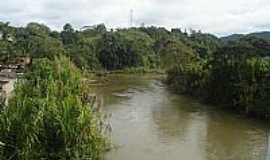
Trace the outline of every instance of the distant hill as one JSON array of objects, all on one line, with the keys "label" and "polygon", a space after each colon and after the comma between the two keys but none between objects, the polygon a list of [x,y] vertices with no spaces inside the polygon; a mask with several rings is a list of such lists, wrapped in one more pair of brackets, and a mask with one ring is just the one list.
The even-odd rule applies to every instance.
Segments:
[{"label": "distant hill", "polygon": [[248,35],[255,36],[256,36],[264,39],[270,41],[270,32],[259,32],[255,33],[252,33]]},{"label": "distant hill", "polygon": [[236,41],[245,36],[246,35],[240,34],[234,34],[224,37],[219,38],[224,42],[226,43],[227,42],[232,41]]},{"label": "distant hill", "polygon": [[270,41],[270,32],[266,31],[264,32],[258,32],[247,34],[234,34],[229,36],[223,37],[221,37],[221,40],[226,43],[230,41],[234,41],[239,40],[239,39],[244,37],[247,36],[254,36],[264,39],[268,41]]}]

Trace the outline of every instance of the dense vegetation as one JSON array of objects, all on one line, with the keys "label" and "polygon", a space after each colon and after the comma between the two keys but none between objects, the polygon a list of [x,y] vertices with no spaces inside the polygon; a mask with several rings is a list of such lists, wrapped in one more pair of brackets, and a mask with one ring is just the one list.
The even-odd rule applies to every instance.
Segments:
[{"label": "dense vegetation", "polygon": [[13,27],[6,23],[0,23],[0,64],[12,62],[12,57],[26,56],[34,59],[30,70],[25,76],[24,80],[18,82],[13,96],[9,101],[8,106],[1,105],[0,110],[0,159],[25,159],[29,160],[42,159],[87,159],[98,160],[108,145],[106,138],[106,127],[103,115],[93,107],[94,99],[89,96],[90,89],[86,83],[80,69],[91,71],[110,70],[108,71],[123,70],[129,72],[146,72],[154,70],[167,70],[167,84],[180,94],[185,94],[197,97],[207,102],[212,103],[250,115],[254,115],[270,119],[270,42],[265,38],[266,34],[260,35],[236,35],[225,38],[218,38],[213,35],[203,33],[192,30],[188,33],[178,28],[168,30],[164,28],[152,27],[144,27],[109,30],[102,24],[94,26],[86,26],[78,30],[74,29],[71,24],[64,25],[62,31],[53,31],[45,25],[37,23],[30,23],[24,27]]},{"label": "dense vegetation", "polygon": [[[239,40],[224,44],[214,50],[213,54],[206,58],[198,57],[198,53],[194,52],[188,56],[193,60],[183,66],[183,63],[175,63],[175,65],[168,70],[168,83],[175,88],[178,92],[194,96],[199,97],[212,103],[216,103],[226,107],[232,109],[245,113],[249,115],[254,115],[266,118],[269,118],[270,112],[270,53],[270,43],[262,39],[256,37],[248,36],[242,38]],[[183,55],[184,51],[177,54]]]},{"label": "dense vegetation", "polygon": [[8,63],[9,57],[22,56],[28,56],[34,58],[42,58],[46,57],[50,59],[56,55],[63,54],[68,56],[78,67],[94,71],[99,70],[115,70],[130,69],[139,70],[136,68],[140,68],[146,71],[149,70],[157,70],[161,69],[162,64],[166,63],[163,57],[165,53],[164,52],[171,50],[171,45],[183,44],[199,53],[201,57],[206,57],[210,54],[212,54],[212,50],[219,45],[219,40],[214,36],[193,31],[190,35],[178,29],[173,29],[169,31],[164,28],[150,27],[144,27],[124,29],[107,30],[103,24],[92,26],[86,26],[77,31],[69,24],[64,25],[62,32],[53,31],[45,25],[37,23],[30,23],[23,27],[14,27],[9,25],[9,23],[0,23],[0,60],[4,63]]},{"label": "dense vegetation", "polygon": [[83,80],[82,73],[70,62],[68,58],[62,57],[58,57],[50,60],[46,58],[38,59],[34,61],[30,71],[25,76],[25,78],[17,83],[14,96],[9,101],[8,106],[2,106],[0,112],[0,159],[36,160],[39,159],[87,159],[96,160],[101,158],[101,154],[107,146],[106,135],[106,128],[102,114],[97,111],[93,106],[94,99],[89,96],[89,88]]}]

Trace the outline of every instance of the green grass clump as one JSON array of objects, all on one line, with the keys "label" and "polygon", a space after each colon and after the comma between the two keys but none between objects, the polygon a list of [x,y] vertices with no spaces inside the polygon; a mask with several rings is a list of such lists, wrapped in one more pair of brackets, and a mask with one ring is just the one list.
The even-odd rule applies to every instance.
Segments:
[{"label": "green grass clump", "polygon": [[106,137],[106,126],[104,122],[104,116],[93,108],[94,100],[89,96],[89,87],[82,81],[83,77],[80,71],[70,62],[68,58],[62,57],[57,57],[53,60],[41,59],[34,61],[30,72],[24,76],[26,77],[17,83],[13,98],[9,100],[9,105],[1,108],[0,117],[0,159],[31,160],[44,159],[48,159],[52,160],[57,159],[87,159],[96,160],[101,158],[102,153],[108,145]]}]

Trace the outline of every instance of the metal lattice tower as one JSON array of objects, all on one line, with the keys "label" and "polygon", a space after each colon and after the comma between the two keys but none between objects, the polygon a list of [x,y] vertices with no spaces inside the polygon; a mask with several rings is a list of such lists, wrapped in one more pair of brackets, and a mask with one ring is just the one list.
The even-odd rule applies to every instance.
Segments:
[{"label": "metal lattice tower", "polygon": [[130,27],[134,26],[133,25],[133,12],[134,12],[132,8],[130,11]]}]

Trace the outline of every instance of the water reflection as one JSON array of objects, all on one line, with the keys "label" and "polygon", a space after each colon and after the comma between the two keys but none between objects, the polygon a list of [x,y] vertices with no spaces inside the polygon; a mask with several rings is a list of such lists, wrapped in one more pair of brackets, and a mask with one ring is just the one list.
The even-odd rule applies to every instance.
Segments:
[{"label": "water reflection", "polygon": [[149,77],[142,77],[118,76],[109,78],[109,83],[105,86],[97,88],[98,94],[104,102],[105,111],[112,114],[111,121],[113,129],[113,142],[120,147],[106,154],[106,159],[111,160],[163,160],[167,159],[172,160],[177,160],[181,159],[188,160],[266,160],[270,158],[269,141],[269,129],[261,123],[241,117],[223,112],[213,110],[210,106],[203,105],[190,98],[176,95],[167,90],[157,78]]},{"label": "water reflection", "polygon": [[164,98],[152,109],[152,117],[158,129],[153,132],[156,132],[160,141],[164,146],[164,148],[171,148],[166,151],[170,153],[167,159],[179,159],[180,157],[183,159],[191,159],[189,160],[197,159],[195,160],[205,159],[205,152],[202,145],[205,140],[206,135],[207,115],[201,110],[205,107],[198,108],[195,103],[188,98],[175,95],[171,94],[166,90],[164,88],[159,96]]},{"label": "water reflection", "polygon": [[213,160],[219,159],[222,160],[228,159],[239,160],[261,160],[265,159],[266,155],[265,149],[267,148],[267,140],[268,138],[266,129],[258,124],[250,120],[237,118],[234,116],[229,115],[225,113],[221,115],[217,113],[211,113],[209,117],[207,132],[207,141],[206,145],[208,158],[206,159]]}]

